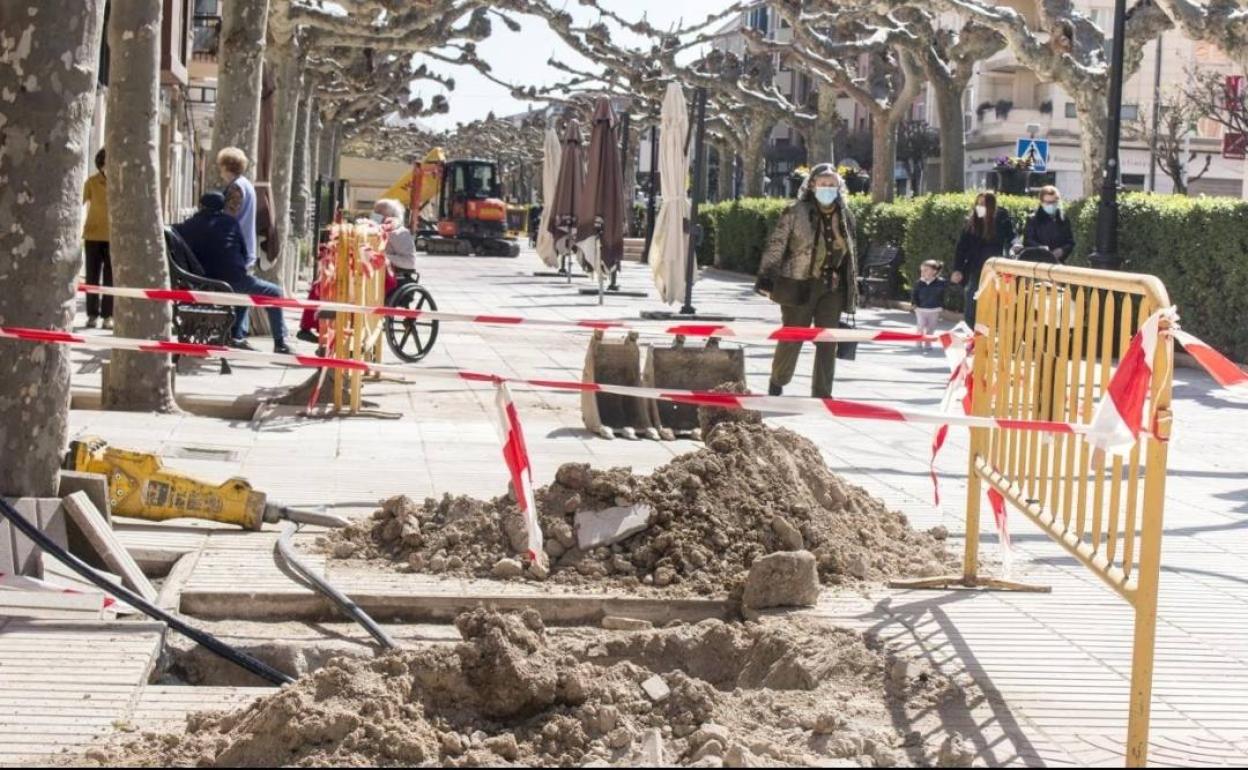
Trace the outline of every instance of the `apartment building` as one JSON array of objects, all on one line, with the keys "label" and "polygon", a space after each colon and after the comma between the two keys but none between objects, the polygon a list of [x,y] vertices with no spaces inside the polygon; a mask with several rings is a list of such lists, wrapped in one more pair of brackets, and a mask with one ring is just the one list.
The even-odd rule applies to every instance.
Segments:
[{"label": "apartment building", "polygon": [[[159,117],[160,125],[159,157],[161,176],[161,197],[163,213],[167,221],[173,221],[194,206],[198,184],[196,149],[199,135],[193,120],[188,100],[192,54],[192,32],[196,0],[164,0],[162,32]],[[90,158],[104,143],[107,120],[107,97],[110,75],[110,53],[106,35],[101,48],[99,78],[91,136]]]},{"label": "apartment building", "polygon": [[[1032,138],[1049,142],[1049,179],[1070,196],[1080,195],[1083,188],[1078,123],[1074,102],[1058,84],[1045,81],[1024,67],[1008,48],[979,64],[963,99],[967,149],[966,185],[977,188],[987,185],[998,157],[1015,155],[1019,139]],[[1234,64],[1216,47],[1189,39],[1178,31],[1164,33],[1159,45],[1148,45],[1140,69],[1124,84],[1123,123],[1152,117],[1155,89],[1165,96],[1180,91],[1194,68],[1232,74]],[[1245,162],[1221,157],[1223,129],[1213,121],[1203,120],[1185,140],[1197,155],[1189,167],[1198,173],[1209,159],[1208,171],[1188,186],[1192,194],[1241,196],[1244,188]],[[785,179],[795,166],[824,159],[811,157],[798,131],[781,122],[773,131],[766,154],[769,194],[789,193]],[[1154,171],[1150,149],[1144,142],[1124,136],[1121,153],[1123,185],[1129,189],[1173,192],[1173,183],[1159,168]],[[740,54],[747,48],[740,30],[749,27],[781,42],[793,37],[788,25],[773,9],[757,8],[746,12],[723,27],[713,46]],[[777,65],[776,84],[793,103],[806,104],[813,84],[807,75]],[[838,97],[838,113],[851,133],[869,131],[872,118],[867,111],[843,94]],[[1112,29],[1113,0],[1074,0],[1074,6],[1104,30]],[[928,87],[911,106],[911,118],[939,125],[934,96]],[[1035,23],[1035,4],[1027,0],[1002,0],[1001,4],[1014,7]],[[938,161],[932,160],[924,176],[923,187],[939,179]],[[836,148],[836,161],[853,160],[867,165],[870,159],[850,157],[851,148]],[[906,189],[906,172],[899,164],[894,173],[899,189]],[[963,22],[952,14],[941,21],[959,27]],[[866,72],[867,60],[859,61],[860,72]]]},{"label": "apartment building", "polygon": [[[1068,195],[1078,196],[1083,188],[1079,143],[1079,128],[1073,100],[1057,83],[1046,82],[1020,64],[1009,48],[980,63],[966,95],[964,117],[967,129],[967,183],[976,187],[985,184],[998,156],[1015,154],[1019,138],[1032,137],[1048,140],[1050,148],[1049,170],[1054,174],[1054,183]],[[1163,96],[1181,91],[1194,69],[1232,73],[1232,62],[1214,46],[1191,40],[1178,31],[1168,31],[1161,37],[1160,44],[1147,45],[1140,69],[1124,84],[1122,117],[1124,124],[1152,118],[1156,84]],[[1191,149],[1198,155],[1190,165],[1198,173],[1209,156],[1210,166],[1203,177],[1189,185],[1192,194],[1241,196],[1243,185],[1244,162],[1222,159],[1222,128],[1206,119],[1197,125],[1190,138]],[[1124,135],[1121,153],[1122,182],[1127,189],[1173,192],[1173,182],[1158,169],[1155,173],[1155,186],[1150,188],[1151,154],[1147,144]],[[1112,30],[1113,0],[1075,0],[1074,5],[1103,29]],[[1033,2],[1010,0],[1001,4],[1014,6],[1035,24]],[[939,122],[933,108],[929,123]]]}]

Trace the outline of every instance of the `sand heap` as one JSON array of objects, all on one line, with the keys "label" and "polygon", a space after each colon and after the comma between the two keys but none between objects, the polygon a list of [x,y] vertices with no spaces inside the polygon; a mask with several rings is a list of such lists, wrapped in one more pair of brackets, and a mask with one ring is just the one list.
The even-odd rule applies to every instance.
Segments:
[{"label": "sand heap", "polygon": [[549,637],[536,614],[502,615],[479,609],[456,620],[464,642],[390,654],[367,661],[335,659],[326,667],[236,712],[193,715],[182,734],[146,734],[118,748],[92,750],[87,761],[119,766],[298,766],[501,765],[670,764],[706,766],[806,765],[836,757],[869,767],[932,762],[942,755],[939,723],[965,710],[969,692],[921,664],[897,660],[865,643],[860,635],[810,619],[774,625],[705,623],[632,635],[577,631]]},{"label": "sand heap", "polygon": [[[701,594],[719,594],[738,585],[757,558],[781,550],[809,550],[817,556],[820,579],[824,584],[938,574],[948,566],[941,536],[913,531],[904,516],[829,471],[814,443],[794,432],[746,422],[724,422],[708,434],[705,448],[678,458],[645,477],[626,469],[596,470],[585,464],[566,464],[559,469],[554,483],[538,491],[537,500],[551,566],[550,580],[568,583],[614,581]],[[510,495],[490,501],[448,496],[419,505],[404,497],[387,500],[371,521],[352,526],[322,541],[326,552],[339,559],[381,559],[404,563],[416,571],[487,577],[519,577],[524,571],[518,557],[525,549],[524,523]],[[651,509],[648,528],[613,546],[579,550],[574,525],[575,513],[643,503]]]}]

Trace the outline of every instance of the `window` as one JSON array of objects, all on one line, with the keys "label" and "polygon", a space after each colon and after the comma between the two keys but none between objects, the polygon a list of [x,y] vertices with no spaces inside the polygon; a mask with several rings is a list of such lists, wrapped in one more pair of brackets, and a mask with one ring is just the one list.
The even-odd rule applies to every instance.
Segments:
[{"label": "window", "polygon": [[1139,105],[1135,104],[1124,104],[1121,109],[1120,116],[1121,120],[1132,121],[1139,119]]},{"label": "window", "polygon": [[1065,118],[1074,119],[1078,117],[1077,109],[1075,103],[1071,102],[1067,102],[1065,105]]},{"label": "window", "polygon": [[1143,191],[1145,186],[1145,175],[1141,174],[1123,174],[1121,178],[1122,187],[1128,190],[1139,191]]},{"label": "window", "polygon": [[769,9],[765,8],[759,8],[749,12],[748,22],[747,23],[749,27],[765,34],[769,31]]}]

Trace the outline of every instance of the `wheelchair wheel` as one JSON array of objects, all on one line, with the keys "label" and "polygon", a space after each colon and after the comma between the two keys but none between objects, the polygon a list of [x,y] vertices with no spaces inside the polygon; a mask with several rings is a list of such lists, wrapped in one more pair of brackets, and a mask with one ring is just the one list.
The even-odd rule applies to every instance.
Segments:
[{"label": "wheelchair wheel", "polygon": [[[391,350],[399,359],[410,363],[422,360],[432,350],[438,334],[439,322],[435,320],[423,320],[388,317],[385,320],[385,332],[387,343]],[[415,283],[407,283],[397,288],[388,303],[390,307],[427,311],[436,311],[437,307],[431,294],[423,287]]]}]

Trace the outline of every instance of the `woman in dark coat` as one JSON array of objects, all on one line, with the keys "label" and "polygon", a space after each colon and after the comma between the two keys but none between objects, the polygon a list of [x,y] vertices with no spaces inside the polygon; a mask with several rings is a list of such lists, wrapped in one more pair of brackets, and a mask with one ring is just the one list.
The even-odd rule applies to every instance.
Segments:
[{"label": "woman in dark coat", "polygon": [[1057,187],[1047,186],[1040,190],[1040,204],[1034,213],[1028,218],[1024,231],[1024,249],[1048,249],[1052,262],[1064,264],[1073,252],[1075,245],[1072,226],[1061,207],[1061,197]]},{"label": "woman in dark coat", "polygon": [[965,286],[965,317],[967,324],[974,328],[976,317],[976,304],[975,295],[978,291],[981,273],[985,263],[991,258],[1004,256],[1015,236],[1015,229],[1008,211],[998,208],[994,192],[983,192],[978,195],[957,245],[952,282]]}]

